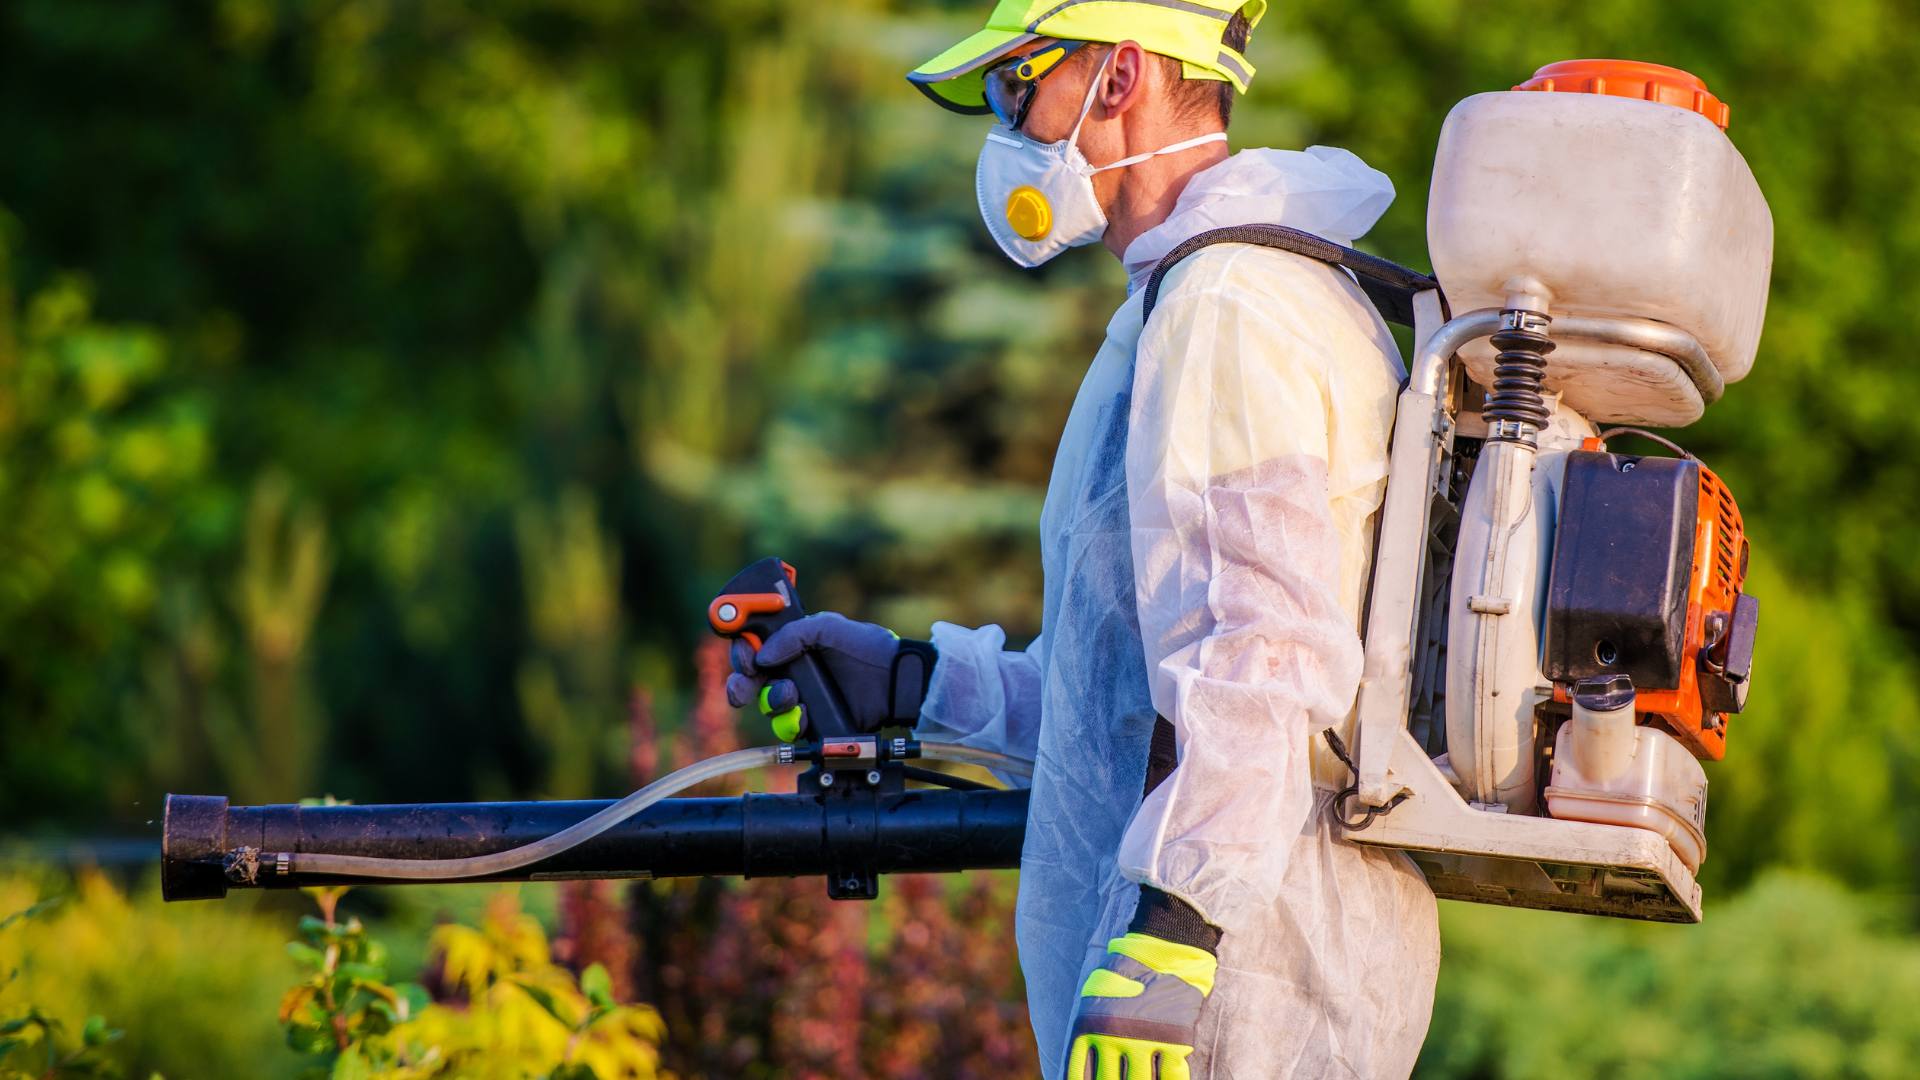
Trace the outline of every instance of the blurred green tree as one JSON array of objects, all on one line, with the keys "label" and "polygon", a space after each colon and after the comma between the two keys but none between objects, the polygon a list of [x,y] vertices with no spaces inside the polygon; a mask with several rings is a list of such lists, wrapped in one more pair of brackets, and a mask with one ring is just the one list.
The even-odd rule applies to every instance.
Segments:
[{"label": "blurred green tree", "polygon": [[[204,786],[278,799],[324,790],[389,799],[581,792],[617,774],[619,703],[641,681],[681,715],[707,592],[749,556],[777,551],[800,566],[810,604],[859,612],[916,634],[937,617],[1037,631],[1036,511],[1067,404],[1120,291],[1117,269],[1093,252],[1025,274],[1003,264],[976,223],[970,179],[979,126],[931,110],[899,74],[978,22],[983,3],[490,1],[463,5],[223,0],[130,9],[96,0],[21,0],[0,10],[0,204],[8,208],[0,320],[0,812],[10,820],[139,821],[161,786]],[[1368,6],[1277,5],[1252,44],[1262,76],[1235,115],[1238,145],[1343,143],[1396,177],[1402,197],[1368,244],[1421,264],[1422,189],[1447,104],[1573,54],[1633,55],[1695,69],[1735,106],[1732,133],[1773,201],[1780,247],[1769,330],[1755,374],[1686,437],[1740,494],[1761,560],[1761,681],[1716,779],[1709,884],[1735,887],[1774,863],[1825,869],[1856,885],[1913,891],[1920,854],[1912,730],[1920,573],[1904,555],[1918,467],[1901,289],[1917,260],[1914,11],[1875,0],[1723,9],[1632,0],[1541,15],[1511,0],[1389,0]]]}]

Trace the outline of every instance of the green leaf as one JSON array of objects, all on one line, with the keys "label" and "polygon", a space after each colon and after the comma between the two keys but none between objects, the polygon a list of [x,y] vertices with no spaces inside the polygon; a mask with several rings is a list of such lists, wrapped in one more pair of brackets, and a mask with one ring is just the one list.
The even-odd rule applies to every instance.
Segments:
[{"label": "green leaf", "polygon": [[286,1040],[289,1047],[298,1052],[306,1054],[322,1054],[330,1052],[337,1047],[332,1031],[328,1028],[317,1025],[296,1023],[287,1025]]},{"label": "green leaf", "polygon": [[359,1046],[349,1046],[335,1061],[330,1074],[331,1080],[370,1080],[373,1075],[372,1069]]},{"label": "green leaf", "polygon": [[374,1006],[383,1006],[362,1011],[350,1026],[351,1036],[357,1040],[384,1035],[393,1029],[392,1011],[381,1002],[375,1002]]},{"label": "green leaf", "polygon": [[57,906],[64,901],[65,897],[56,896],[42,900],[21,910],[0,918],[0,930],[5,930],[16,922],[33,919]]},{"label": "green leaf", "polygon": [[599,1080],[597,1073],[588,1065],[580,1063],[558,1065],[548,1076],[548,1080]]},{"label": "green leaf", "polygon": [[85,1046],[90,1047],[102,1046],[117,1040],[125,1035],[123,1030],[109,1028],[103,1016],[94,1015],[88,1017],[82,1028],[82,1040]]},{"label": "green leaf", "polygon": [[514,985],[518,986],[544,1010],[556,1020],[570,1028],[573,1024],[562,1013],[558,1003],[549,991],[517,980],[512,980]]},{"label": "green leaf", "polygon": [[346,962],[338,965],[336,972],[340,976],[357,983],[368,984],[379,984],[384,982],[385,974],[383,969],[375,965],[358,962]]},{"label": "green leaf", "polygon": [[393,986],[401,1000],[401,1020],[409,1019],[419,1016],[433,1000],[425,987],[415,983],[404,983]]},{"label": "green leaf", "polygon": [[399,1020],[399,1011],[391,1001],[382,1001],[375,999],[367,1004],[367,1011],[361,1014],[361,1027],[368,1035],[381,1036],[392,1031]]},{"label": "green leaf", "polygon": [[579,981],[580,987],[594,1005],[603,1008],[609,1008],[615,1004],[613,990],[609,973],[601,963],[593,963],[582,972]]},{"label": "green leaf", "polygon": [[314,946],[299,942],[289,942],[286,946],[287,955],[299,964],[317,969],[324,965],[324,952]]}]

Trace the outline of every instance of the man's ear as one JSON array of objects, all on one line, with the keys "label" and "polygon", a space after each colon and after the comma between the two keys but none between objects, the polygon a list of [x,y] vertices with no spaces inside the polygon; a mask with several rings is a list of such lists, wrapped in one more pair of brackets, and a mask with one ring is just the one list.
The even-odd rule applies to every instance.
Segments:
[{"label": "man's ear", "polygon": [[1103,78],[1103,83],[1097,98],[1103,118],[1110,119],[1116,117],[1145,100],[1150,61],[1149,55],[1136,41],[1128,40],[1114,45]]}]

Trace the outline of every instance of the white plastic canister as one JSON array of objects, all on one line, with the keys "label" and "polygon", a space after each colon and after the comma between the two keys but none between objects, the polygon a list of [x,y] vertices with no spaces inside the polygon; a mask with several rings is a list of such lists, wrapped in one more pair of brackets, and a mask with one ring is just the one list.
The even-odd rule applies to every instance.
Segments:
[{"label": "white plastic canister", "polygon": [[[1516,284],[1529,278],[1547,288],[1553,315],[1631,316],[1666,322],[1695,336],[1727,383],[1745,377],[1754,360],[1764,317],[1772,260],[1773,220],[1752,173],[1723,130],[1728,111],[1697,78],[1675,69],[1626,61],[1572,61],[1548,66],[1514,92],[1475,95],[1452,109],[1440,137],[1429,207],[1428,234],[1433,267],[1455,314],[1501,306]],[[1548,358],[1547,388],[1560,391],[1567,406],[1594,420],[1680,426],[1698,419],[1707,402],[1673,359],[1626,347],[1563,340]],[[1491,382],[1494,350],[1482,341],[1461,353],[1475,382]]]},{"label": "white plastic canister", "polygon": [[1618,732],[1617,761],[1596,761],[1604,744],[1597,738],[1585,738],[1572,720],[1563,725],[1557,739],[1550,784],[1544,792],[1549,815],[1556,818],[1645,829],[1662,835],[1689,869],[1697,872],[1706,855],[1705,818],[1708,782],[1702,765],[1676,738],[1655,728],[1633,725],[1630,709]]}]

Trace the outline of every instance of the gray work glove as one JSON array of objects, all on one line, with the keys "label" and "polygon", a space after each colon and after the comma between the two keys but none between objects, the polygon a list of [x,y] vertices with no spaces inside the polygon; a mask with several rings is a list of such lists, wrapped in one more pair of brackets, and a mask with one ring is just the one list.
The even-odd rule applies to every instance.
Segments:
[{"label": "gray work glove", "polygon": [[1181,899],[1145,886],[1130,932],[1109,942],[1107,961],[1093,972],[1083,986],[1074,1017],[1065,1080],[1190,1080],[1189,1063],[1201,1010],[1214,985],[1220,932]]},{"label": "gray work glove", "polygon": [[937,656],[930,642],[904,640],[882,626],[850,620],[838,613],[826,612],[806,616],[771,634],[756,653],[746,641],[735,639],[729,655],[733,669],[726,682],[729,703],[740,709],[756,703],[782,741],[792,742],[801,734],[800,700],[793,680],[769,676],[768,671],[786,666],[807,650],[818,655],[844,698],[852,721],[860,731],[870,732],[895,723],[911,725],[917,720]]}]

